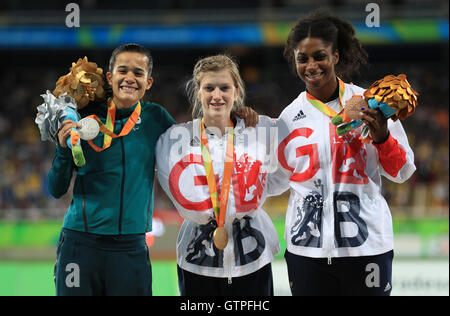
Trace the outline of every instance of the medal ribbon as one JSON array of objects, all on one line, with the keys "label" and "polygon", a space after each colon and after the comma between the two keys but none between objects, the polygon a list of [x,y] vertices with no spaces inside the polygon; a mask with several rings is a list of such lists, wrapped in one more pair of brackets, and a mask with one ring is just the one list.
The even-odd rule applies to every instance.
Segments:
[{"label": "medal ribbon", "polygon": [[230,120],[227,130],[227,143],[223,179],[221,190],[220,203],[220,207],[216,181],[209,149],[208,145],[208,141],[205,130],[203,118],[201,124],[201,149],[206,176],[212,203],[217,222],[220,228],[224,225],[226,213],[232,173],[234,160],[234,139],[233,124]]},{"label": "medal ribbon", "polygon": [[108,148],[111,144],[112,138],[116,138],[124,136],[128,134],[132,129],[136,123],[140,115],[141,111],[141,106],[139,101],[134,110],[128,119],[121,131],[118,135],[113,132],[114,128],[116,109],[116,107],[112,99],[110,99],[107,104],[108,108],[107,116],[105,124],[95,115],[87,116],[95,119],[98,123],[100,127],[100,131],[105,134],[104,135],[103,147],[99,147],[94,144],[92,140],[88,141],[89,145],[96,151],[99,152],[104,150]]},{"label": "medal ribbon", "polygon": [[[307,92],[306,91],[307,100],[316,108],[323,113],[331,118],[337,115],[338,115],[338,113],[316,98]],[[339,78],[338,77],[339,91],[339,98],[340,110],[343,110],[342,99],[344,92],[345,85],[343,81]]]}]

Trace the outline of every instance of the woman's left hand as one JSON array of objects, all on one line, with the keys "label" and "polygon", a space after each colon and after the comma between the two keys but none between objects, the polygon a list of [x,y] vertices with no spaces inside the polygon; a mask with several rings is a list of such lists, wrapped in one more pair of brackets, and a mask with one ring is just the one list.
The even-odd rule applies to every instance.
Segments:
[{"label": "woman's left hand", "polygon": [[369,109],[362,110],[360,116],[361,114],[361,120],[369,127],[370,135],[374,143],[382,143],[386,141],[389,135],[389,131],[387,127],[387,119],[379,109],[375,109],[367,108]]},{"label": "woman's left hand", "polygon": [[258,124],[259,120],[259,114],[251,108],[247,106],[246,106],[241,109],[235,112],[236,115],[241,118],[245,120],[245,125],[248,127],[254,127]]}]

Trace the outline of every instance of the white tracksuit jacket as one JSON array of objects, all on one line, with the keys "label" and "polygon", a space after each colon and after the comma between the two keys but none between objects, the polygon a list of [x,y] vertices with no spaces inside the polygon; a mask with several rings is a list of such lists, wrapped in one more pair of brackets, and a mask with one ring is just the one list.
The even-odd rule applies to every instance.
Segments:
[{"label": "white tracksuit jacket", "polygon": [[[219,250],[213,246],[212,234],[216,226],[201,153],[200,138],[200,119],[173,126],[160,136],[156,146],[157,172],[160,184],[184,219],[177,241],[177,263],[181,268],[190,272],[206,276],[231,278],[246,275],[254,272],[273,261],[273,257],[280,249],[276,230],[269,216],[261,208],[267,196],[280,194],[289,188],[288,177],[282,172],[274,172],[273,166],[278,167],[275,154],[277,141],[275,120],[261,115],[257,128],[245,128],[244,120],[238,119],[235,129],[235,160],[224,227],[228,232],[228,246],[223,250]],[[219,179],[218,188],[222,185],[227,137],[226,132],[222,138],[207,132],[208,142],[214,170]]]},{"label": "white tracksuit jacket", "polygon": [[[415,172],[414,156],[400,121],[388,120],[389,138],[385,143],[377,145],[361,143],[358,139],[362,126],[346,135],[338,136],[330,118],[311,105],[303,91],[281,114],[278,121],[280,138],[278,153],[279,162],[290,178],[290,192],[285,227],[285,235],[288,251],[294,254],[311,257],[324,258],[341,257],[374,255],[384,253],[393,249],[393,231],[391,214],[387,203],[381,194],[381,175],[399,184],[405,181]],[[345,84],[343,103],[354,95],[363,95],[364,89],[351,84]],[[339,113],[339,99],[326,103],[332,109]]]}]

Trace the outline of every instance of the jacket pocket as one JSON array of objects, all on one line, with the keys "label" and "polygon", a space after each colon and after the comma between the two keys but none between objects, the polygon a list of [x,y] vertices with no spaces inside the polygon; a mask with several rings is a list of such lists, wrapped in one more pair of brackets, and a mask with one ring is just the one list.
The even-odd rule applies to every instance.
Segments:
[{"label": "jacket pocket", "polygon": [[62,230],[57,244],[56,251],[56,257],[54,267],[54,279],[56,283],[56,272],[59,260],[60,259],[61,249],[64,243],[65,239],[65,234],[64,230]]}]

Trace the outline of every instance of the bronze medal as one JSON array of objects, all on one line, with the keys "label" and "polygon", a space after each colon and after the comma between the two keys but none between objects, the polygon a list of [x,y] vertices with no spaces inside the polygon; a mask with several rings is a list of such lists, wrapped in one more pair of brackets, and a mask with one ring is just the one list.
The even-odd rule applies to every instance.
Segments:
[{"label": "bronze medal", "polygon": [[222,250],[227,246],[228,240],[228,234],[226,229],[222,226],[215,228],[213,235],[214,245],[215,245],[217,249]]}]

